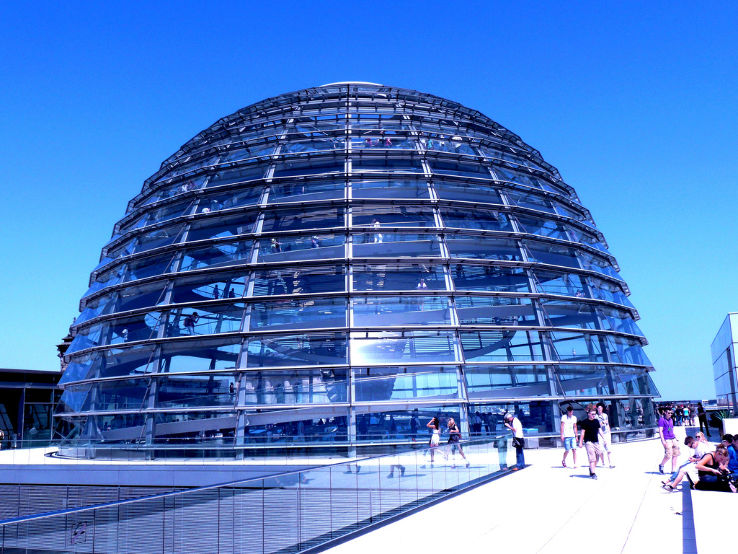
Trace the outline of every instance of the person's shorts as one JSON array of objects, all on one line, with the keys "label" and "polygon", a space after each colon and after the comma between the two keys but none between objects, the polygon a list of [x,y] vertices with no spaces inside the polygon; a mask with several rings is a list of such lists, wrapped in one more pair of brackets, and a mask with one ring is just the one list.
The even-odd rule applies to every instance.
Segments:
[{"label": "person's shorts", "polygon": [[598,442],[585,442],[584,444],[588,457],[589,463],[596,463],[598,455],[602,453],[602,448]]},{"label": "person's shorts", "polygon": [[604,435],[599,435],[599,442],[602,449],[609,454],[611,451],[611,435],[612,434],[608,433]]},{"label": "person's shorts", "polygon": [[564,447],[567,452],[574,449],[575,447],[575,437],[565,437],[564,440]]},{"label": "person's shorts", "polygon": [[668,439],[664,441],[664,451],[666,457],[677,457],[680,455],[680,451],[678,443],[676,439]]}]

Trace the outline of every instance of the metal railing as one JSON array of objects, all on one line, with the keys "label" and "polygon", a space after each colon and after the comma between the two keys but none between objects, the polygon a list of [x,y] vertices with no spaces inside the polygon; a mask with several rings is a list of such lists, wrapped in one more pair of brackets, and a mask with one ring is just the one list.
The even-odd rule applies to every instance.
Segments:
[{"label": "metal railing", "polygon": [[461,442],[466,460],[451,443],[434,449],[420,448],[260,478],[167,492],[132,498],[10,518],[0,520],[0,546],[10,551],[97,552],[233,552],[256,553],[320,550],[355,533],[504,474],[514,464],[515,454],[507,437]]}]

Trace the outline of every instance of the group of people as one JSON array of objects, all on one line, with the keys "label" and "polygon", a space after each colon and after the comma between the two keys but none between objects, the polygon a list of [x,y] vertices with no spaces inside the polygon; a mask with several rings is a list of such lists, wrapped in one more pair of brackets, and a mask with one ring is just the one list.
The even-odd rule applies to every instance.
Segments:
[{"label": "group of people", "polygon": [[[470,464],[464,453],[461,443],[461,431],[453,418],[449,418],[447,422],[447,430],[449,434],[447,442],[450,452],[443,450],[440,451],[446,460],[450,454],[454,456],[457,449],[466,463],[467,468]],[[432,465],[435,460],[435,452],[440,446],[441,430],[440,419],[435,416],[427,423],[426,427],[431,430],[431,437],[429,443],[430,459]]]},{"label": "group of people", "polygon": [[572,405],[567,406],[566,413],[561,416],[560,427],[560,437],[564,447],[564,452],[562,460],[562,467],[567,467],[567,457],[571,451],[573,467],[576,468],[577,448],[585,448],[588,457],[590,478],[597,479],[596,468],[600,460],[605,467],[605,455],[610,468],[614,468],[611,447],[611,431],[609,419],[604,404],[601,402],[596,405],[589,404],[586,408],[587,419],[580,422],[574,414],[574,409]]},{"label": "group of people", "polygon": [[664,451],[664,456],[658,467],[660,473],[665,473],[665,464],[671,462],[671,473],[668,479],[662,481],[663,488],[673,492],[686,477],[694,489],[730,492],[738,492],[738,436],[727,434],[722,437],[721,443],[714,448],[701,430],[693,437],[688,435],[683,442],[692,451],[686,462],[679,466],[678,460],[681,453],[679,443],[674,434],[674,408],[665,408],[658,422],[659,435]]}]

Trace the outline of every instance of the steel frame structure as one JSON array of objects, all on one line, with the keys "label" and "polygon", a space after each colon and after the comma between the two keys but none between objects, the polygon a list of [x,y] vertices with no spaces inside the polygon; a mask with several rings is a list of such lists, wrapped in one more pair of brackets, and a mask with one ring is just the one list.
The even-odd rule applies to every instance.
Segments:
[{"label": "steel frame structure", "polygon": [[337,83],[286,94],[258,102],[216,122],[170,156],[131,202],[104,248],[73,327],[58,426],[70,453],[89,455],[88,447],[156,452],[174,448],[215,449],[219,455],[241,455],[248,449],[314,448],[348,453],[382,444],[415,441],[432,415],[458,418],[464,434],[497,433],[501,428],[500,415],[511,408],[519,412],[529,433],[554,433],[561,402],[607,400],[616,429],[641,429],[653,424],[651,399],[658,394],[648,374],[653,368],[641,348],[647,342],[635,323],[638,317],[616,262],[590,214],[556,170],[518,136],[478,112],[437,96],[369,83]]}]

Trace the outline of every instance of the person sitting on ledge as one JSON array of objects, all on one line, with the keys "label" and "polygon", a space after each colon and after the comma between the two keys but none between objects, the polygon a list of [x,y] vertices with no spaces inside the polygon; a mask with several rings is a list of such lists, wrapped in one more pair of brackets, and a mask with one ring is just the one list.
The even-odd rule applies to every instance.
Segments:
[{"label": "person sitting on ledge", "polygon": [[728,492],[738,492],[737,488],[730,482],[730,473],[728,469],[728,465],[729,459],[727,449],[721,445],[716,448],[715,452],[706,454],[696,465],[698,472],[699,480],[695,487],[698,490],[706,490]]}]

